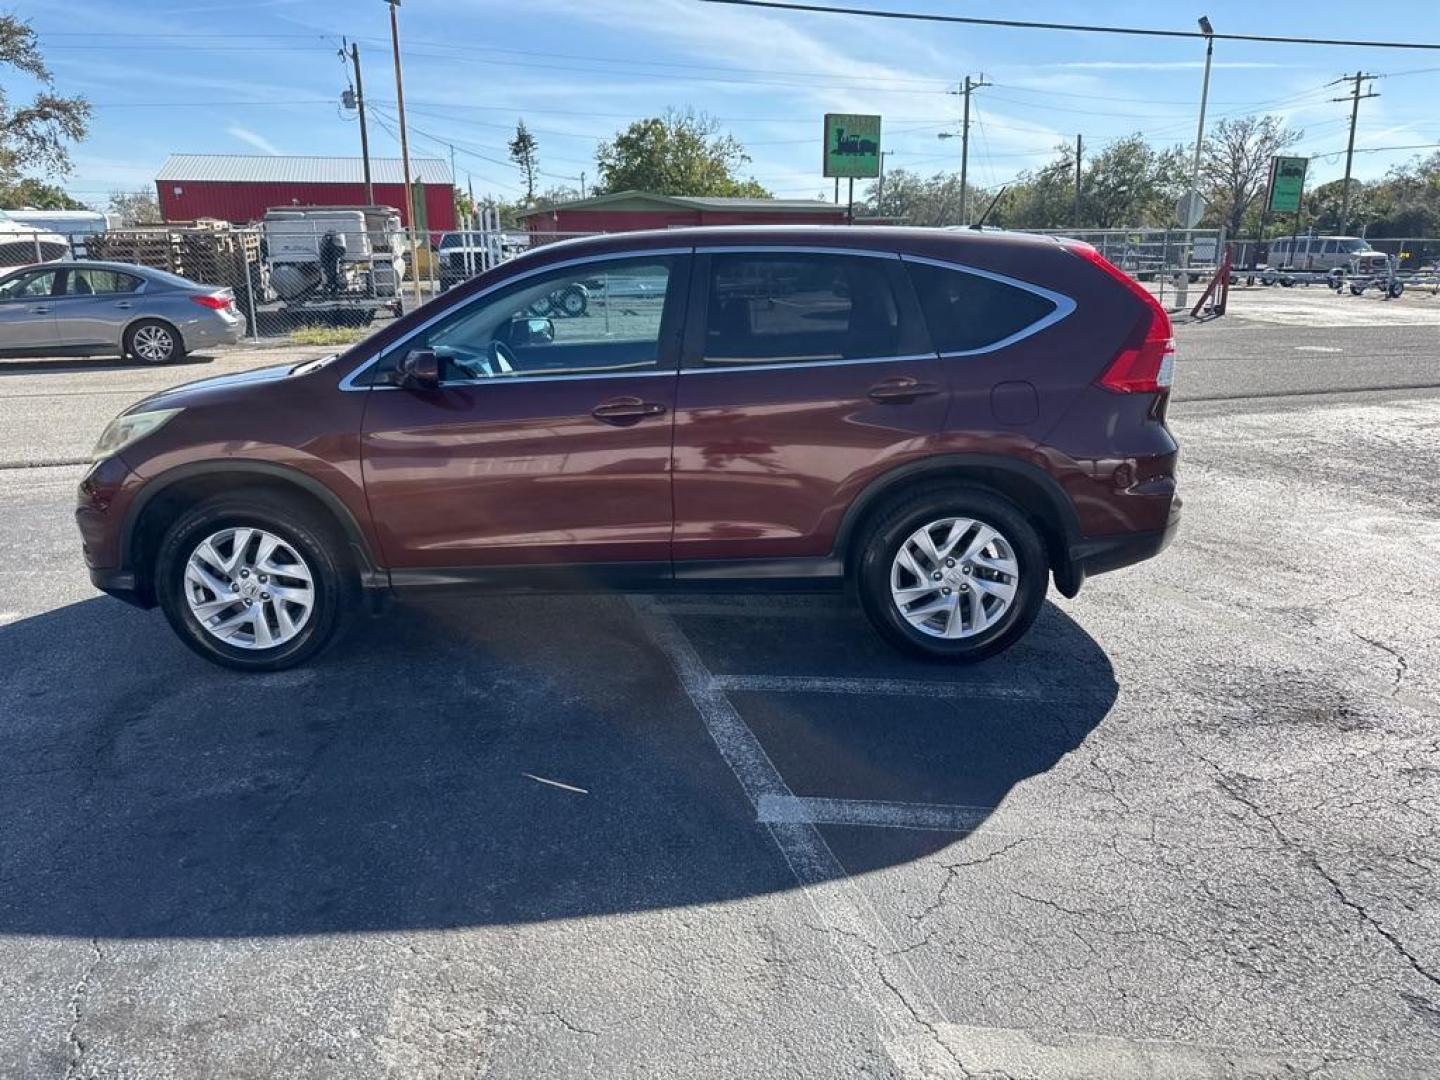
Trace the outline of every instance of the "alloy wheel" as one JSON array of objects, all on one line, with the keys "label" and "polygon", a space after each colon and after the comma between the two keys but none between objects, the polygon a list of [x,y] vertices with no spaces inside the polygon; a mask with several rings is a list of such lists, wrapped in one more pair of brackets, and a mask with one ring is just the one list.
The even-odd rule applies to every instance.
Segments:
[{"label": "alloy wheel", "polygon": [[184,574],[184,594],[192,614],[209,635],[230,646],[246,649],[269,649],[287,644],[299,635],[311,617],[316,600],[312,572],[295,548],[278,536],[259,528],[235,527],[214,532],[195,547],[187,561]]},{"label": "alloy wheel", "polygon": [[902,617],[916,629],[934,638],[965,639],[993,627],[1013,605],[1019,582],[1019,565],[1012,545],[997,529],[976,519],[949,516],[919,527],[900,545],[893,559],[890,576],[891,597]]},{"label": "alloy wheel", "polygon": [[132,346],[137,355],[148,362],[159,362],[168,359],[174,351],[174,339],[172,334],[162,326],[148,325],[139,328],[134,334]]}]

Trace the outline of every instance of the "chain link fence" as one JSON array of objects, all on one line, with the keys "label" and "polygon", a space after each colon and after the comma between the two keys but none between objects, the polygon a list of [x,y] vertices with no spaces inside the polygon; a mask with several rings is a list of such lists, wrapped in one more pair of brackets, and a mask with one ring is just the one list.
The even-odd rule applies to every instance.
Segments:
[{"label": "chain link fence", "polygon": [[[125,228],[69,237],[13,226],[0,236],[0,268],[61,259],[95,259],[133,263],[171,272],[200,283],[232,290],[250,342],[342,345],[372,333],[387,321],[536,246],[595,233],[532,233],[501,227],[493,212],[485,212],[454,230],[419,233],[413,239],[390,208],[308,207],[272,211],[261,224],[239,227],[219,220]],[[1223,230],[1135,229],[1024,231],[1081,240],[1164,297],[1183,278],[1191,285],[1206,282],[1216,272],[1227,245]],[[1440,256],[1440,240],[1428,238],[1370,240],[1371,247],[1392,257],[1391,265],[1408,283],[1433,285],[1434,267]],[[1248,239],[1230,243],[1235,282],[1293,284],[1309,275],[1258,274],[1282,237],[1262,244]],[[557,305],[555,315],[566,317],[565,307]]]}]

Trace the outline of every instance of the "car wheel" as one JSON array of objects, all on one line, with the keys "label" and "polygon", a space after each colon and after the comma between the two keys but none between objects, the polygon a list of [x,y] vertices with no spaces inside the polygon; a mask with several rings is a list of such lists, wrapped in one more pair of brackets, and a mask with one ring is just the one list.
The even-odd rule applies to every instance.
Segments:
[{"label": "car wheel", "polygon": [[159,364],[179,361],[185,354],[185,348],[179,332],[171,325],[159,320],[142,320],[128,329],[125,336],[125,352],[143,363]]},{"label": "car wheel", "polygon": [[957,488],[911,498],[882,514],[868,532],[856,567],[858,591],[865,613],[881,635],[902,650],[923,658],[963,663],[979,661],[1003,651],[1024,635],[1040,611],[1047,589],[1049,569],[1042,540],[1023,513],[1010,501],[982,490]]},{"label": "car wheel", "polygon": [[566,317],[575,318],[583,316],[588,308],[588,298],[585,292],[578,288],[571,286],[562,292],[558,299],[558,305],[560,310]]},{"label": "car wheel", "polygon": [[263,493],[216,496],[183,513],[164,536],[156,562],[156,594],[169,623],[188,647],[212,662],[238,670],[272,671],[295,666],[313,657],[335,637],[353,609],[357,583],[347,564],[339,559],[333,532],[312,510],[296,500]]}]

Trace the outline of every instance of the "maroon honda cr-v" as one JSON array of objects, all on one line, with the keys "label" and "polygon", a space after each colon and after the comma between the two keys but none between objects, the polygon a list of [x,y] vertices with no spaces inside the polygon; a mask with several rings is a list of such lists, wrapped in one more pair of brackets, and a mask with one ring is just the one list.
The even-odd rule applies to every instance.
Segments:
[{"label": "maroon honda cr-v", "polygon": [[80,490],[77,515],[92,580],[100,589],[143,606],[160,605],[181,639],[211,661],[263,671],[301,663],[332,639],[365,594],[472,587],[545,591],[851,587],[876,628],[894,644],[928,657],[971,662],[1005,649],[1032,625],[1053,575],[1059,592],[1073,597],[1086,576],[1156,555],[1177,528],[1176,444],[1164,423],[1174,356],[1169,319],[1153,297],[1084,244],[1000,233],[912,229],[776,227],[629,233],[545,246],[458,287],[335,358],[196,382],[141,401],[107,427]]}]

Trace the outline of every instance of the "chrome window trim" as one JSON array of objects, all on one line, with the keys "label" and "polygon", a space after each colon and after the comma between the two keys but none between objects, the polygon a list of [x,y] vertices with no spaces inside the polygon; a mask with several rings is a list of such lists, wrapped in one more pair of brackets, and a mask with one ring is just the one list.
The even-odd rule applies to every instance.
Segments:
[{"label": "chrome window trim", "polygon": [[1067,295],[1005,275],[953,261],[901,253],[901,261],[924,264],[986,278],[1039,296],[1057,305],[1050,314],[1022,329],[989,345],[974,349],[941,352],[941,357],[958,357],[983,355],[1005,348],[1053,326],[1072,314],[1077,306],[1076,301]]},{"label": "chrome window trim", "polygon": [[719,366],[681,369],[679,375],[699,375],[744,372],[765,372],[790,369],[835,367],[865,364],[930,361],[937,360],[937,353],[930,353],[875,357],[793,361],[776,363],[761,361],[732,363],[725,366]]},{"label": "chrome window trim", "polygon": [[694,250],[696,254],[762,254],[767,253],[790,254],[826,254],[867,257],[898,260],[902,258],[901,252],[879,249],[853,248],[809,245],[750,245],[712,245],[696,246]]},{"label": "chrome window trim", "polygon": [[[381,352],[377,352],[352,370],[337,386],[342,391],[399,390],[404,388],[388,385],[356,385],[354,380],[378,362],[383,352],[400,347],[439,321],[503,288],[540,274],[591,263],[624,259],[642,259],[693,254],[694,248],[686,246],[595,254],[547,264],[511,275],[480,291],[463,303],[450,306],[425,321]],[[515,383],[582,378],[631,377],[638,375],[673,374],[668,370],[657,369],[653,372],[555,376],[522,376],[515,379]],[[502,380],[493,378],[447,381],[441,386],[490,384]]]}]

